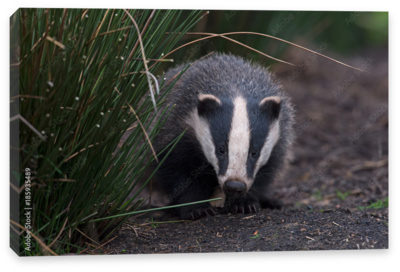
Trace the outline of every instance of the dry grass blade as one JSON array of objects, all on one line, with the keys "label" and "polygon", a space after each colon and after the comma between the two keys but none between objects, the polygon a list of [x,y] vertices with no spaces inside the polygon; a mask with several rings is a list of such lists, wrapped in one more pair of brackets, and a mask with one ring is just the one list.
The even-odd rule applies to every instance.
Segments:
[{"label": "dry grass blade", "polygon": [[388,160],[386,159],[382,159],[384,160],[374,161],[368,161],[364,162],[361,164],[356,165],[350,168],[349,173],[352,173],[363,170],[367,170],[371,169],[380,168],[388,165]]},{"label": "dry grass blade", "polygon": [[260,54],[264,56],[279,62],[293,66],[297,66],[289,62],[278,59],[262,52],[253,48],[238,41],[227,37],[222,34],[211,34],[225,39],[226,39],[240,45],[244,47]]},{"label": "dry grass blade", "polygon": [[[214,38],[214,36],[210,36],[208,37],[200,38],[196,40],[186,43],[172,50],[163,56],[161,59],[165,59],[166,57],[179,50],[182,48],[183,48],[194,43],[202,41],[207,39]],[[157,64],[153,64],[153,65],[149,67],[151,68]],[[173,33],[165,33],[168,34],[175,34]]]},{"label": "dry grass blade", "polygon": [[68,218],[66,218],[60,231],[53,241],[48,247],[51,248],[54,243],[58,240],[64,230],[66,225],[68,221]]},{"label": "dry grass blade", "polygon": [[49,36],[46,36],[46,39],[51,42],[52,42],[57,46],[64,50],[65,49],[65,45],[53,38]]},{"label": "dry grass blade", "polygon": [[49,25],[47,29],[42,35],[36,42],[32,47],[30,51],[33,51],[42,40],[46,37],[47,37],[48,34],[51,28],[54,24],[54,21],[52,21],[50,25]]},{"label": "dry grass blade", "polygon": [[18,98],[26,98],[39,99],[44,100],[47,98],[42,96],[27,95],[23,95],[19,94],[21,95],[14,96],[10,98],[10,102],[11,101]]},{"label": "dry grass blade", "polygon": [[[93,251],[97,251],[99,249],[103,247],[107,244],[111,242],[117,238],[119,237],[117,236],[116,236],[112,238],[106,242],[93,249]],[[81,254],[89,250],[91,248],[87,248],[82,251],[79,253]]]},{"label": "dry grass blade", "polygon": [[[156,62],[174,62],[174,60],[172,59],[147,59],[147,62],[151,62],[149,61]],[[133,60],[143,61],[143,59],[139,58],[130,58]]]},{"label": "dry grass blade", "polygon": [[[99,243],[88,236],[80,230],[77,228],[75,229],[86,238],[96,244],[99,245]],[[85,251],[87,250],[82,251],[81,253]]]},{"label": "dry grass blade", "polygon": [[109,9],[107,9],[107,10],[103,17],[102,21],[98,27],[97,28],[94,36],[91,40],[96,38],[97,37],[102,25],[103,25],[104,22],[106,18],[108,13],[109,13]]},{"label": "dry grass blade", "polygon": [[[37,45],[46,37],[50,30],[53,25],[54,25],[54,21],[52,21],[45,32],[42,35],[32,47],[30,50],[32,52],[33,52]],[[25,54],[21,60],[17,63],[12,64],[11,66],[16,66],[21,65],[22,61],[23,62],[27,59],[28,55],[29,54]]]},{"label": "dry grass blade", "polygon": [[156,87],[156,92],[158,96],[159,94],[159,87],[157,78],[152,74],[149,72],[148,75],[150,75],[154,82]]},{"label": "dry grass blade", "polygon": [[[200,10],[187,13],[177,10],[163,11],[153,10],[128,10],[98,9],[59,9],[23,8],[16,12],[10,22],[10,61],[15,66],[10,69],[12,80],[20,84],[11,89],[11,107],[20,101],[24,106],[9,116],[12,127],[19,125],[27,132],[20,136],[20,144],[12,142],[10,151],[20,154],[20,168],[16,164],[12,171],[18,174],[21,169],[31,168],[31,187],[36,192],[31,204],[35,209],[31,219],[33,232],[44,244],[49,245],[57,238],[50,248],[57,254],[61,255],[84,250],[86,241],[96,247],[109,239],[128,217],[116,217],[94,226],[89,220],[122,213],[143,204],[139,196],[130,197],[132,191],[142,185],[135,180],[150,168],[150,163],[159,165],[163,161],[156,157],[154,139],[164,123],[156,118],[153,104],[149,98],[149,87],[153,90],[157,108],[166,99],[156,95],[157,80],[150,74],[148,67],[156,61],[160,67],[160,48],[167,52],[178,45],[179,38],[165,36],[166,30],[184,33],[196,24]],[[14,235],[12,248],[20,255],[51,255],[31,235],[32,251],[25,251],[23,247],[25,232],[18,237]],[[21,198],[25,188],[18,184],[23,184],[27,175],[12,175],[10,189],[17,200]],[[114,155],[117,146],[126,129],[133,133],[122,145],[123,150]],[[129,80],[119,80],[125,64],[125,72],[143,72],[147,75],[130,76]],[[80,233],[77,228],[99,244],[94,244]],[[116,94],[114,88],[127,91],[121,95]],[[25,227],[25,221],[13,220]],[[103,154],[101,163],[99,163],[99,154]],[[126,61],[135,46],[130,60]],[[158,114],[167,114],[167,109]],[[15,229],[22,230],[9,222]],[[79,182],[90,180],[95,182]],[[22,151],[19,146],[25,147]]]},{"label": "dry grass blade", "polygon": [[135,125],[130,127],[125,131],[129,131],[137,127],[137,125]]},{"label": "dry grass blade", "polygon": [[133,28],[131,27],[133,26],[129,26],[127,27],[123,27],[118,29],[112,30],[105,32],[99,34],[99,36],[102,36],[114,33],[116,32],[125,30]]},{"label": "dry grass blade", "polygon": [[[135,52],[137,47],[139,44],[140,40],[138,39],[130,53],[130,54],[127,59],[122,70],[123,72],[125,69],[126,65],[128,62],[133,56],[134,52]],[[148,19],[140,35],[143,36],[144,32],[147,28],[149,24],[155,13],[155,10],[153,10]]]},{"label": "dry grass blade", "polygon": [[[149,137],[145,129],[136,112],[131,105],[127,102],[125,103],[127,104],[137,120],[142,130],[149,145],[152,151],[154,157],[157,163],[159,163],[156,153]],[[116,87],[113,88],[117,91],[117,92],[120,96],[120,93]]]},{"label": "dry grass blade", "polygon": [[254,32],[247,32],[243,31],[245,32],[231,32],[220,34],[209,33],[197,32],[188,32],[185,34],[192,35],[215,35],[223,37],[223,36],[234,35],[242,34],[257,35],[267,37],[292,45],[301,49],[320,56],[347,67],[356,70],[363,72],[367,72],[365,70],[358,68],[352,66],[336,60],[320,53],[315,51],[299,45],[280,38],[276,37],[266,34]]},{"label": "dry grass blade", "polygon": [[[240,42],[235,40],[228,37],[223,36],[223,34],[217,34],[209,33],[208,32],[209,36],[202,38],[200,38],[182,45],[176,48],[165,55],[160,59],[163,59],[169,55],[173,53],[182,48],[192,44],[198,42],[208,39],[218,37],[224,38],[242,46],[260,54],[271,59],[293,66],[295,66],[294,64],[275,58],[271,56],[253,48]],[[149,68],[151,68],[156,64],[154,64]],[[169,34],[174,34],[172,33],[166,33]]]},{"label": "dry grass blade", "polygon": [[85,148],[84,148],[77,152],[73,154],[64,161],[66,162],[68,161],[80,153],[86,150],[99,144],[101,143],[94,143],[96,144],[92,144]]},{"label": "dry grass blade", "polygon": [[[45,243],[34,234],[31,232],[30,231],[30,235],[41,245],[44,250],[55,256],[58,256],[55,252],[48,247]],[[27,231],[27,229],[21,225],[10,219],[10,222],[14,225],[25,231]]]},{"label": "dry grass blade", "polygon": [[44,141],[46,141],[46,138],[32,125],[22,116],[19,114],[16,115],[10,118],[10,122],[14,121],[18,119],[19,119],[25,123],[38,137]]},{"label": "dry grass blade", "polygon": [[46,180],[46,182],[52,182],[56,181],[67,182],[74,182],[78,181],[74,179],[60,178],[58,179],[54,179]]},{"label": "dry grass blade", "polygon": [[85,9],[81,16],[81,19],[83,19],[88,12],[90,10],[86,9]]},{"label": "dry grass blade", "polygon": [[[124,10],[124,11],[129,17],[135,26],[136,29],[138,34],[138,38],[141,50],[143,61],[143,62],[145,69],[148,83],[152,100],[154,108],[157,112],[157,108],[155,100],[153,88],[152,87],[150,74],[146,59],[143,43],[142,38],[142,34],[135,20],[129,12],[125,9]],[[147,24],[154,14],[155,11],[153,10],[148,20],[144,29],[146,28]],[[132,49],[131,55],[127,58],[131,57],[133,50]]]},{"label": "dry grass blade", "polygon": [[[211,38],[213,37],[206,37],[184,44],[183,45],[176,48],[169,52],[160,59],[160,60],[164,60],[166,57],[167,56],[180,49],[194,43],[207,39]],[[210,13],[211,12],[207,11],[199,18],[199,21],[201,21],[204,17]],[[168,32],[165,34],[181,34],[179,33],[168,33]],[[154,64],[149,68],[151,68],[156,64]]]},{"label": "dry grass blade", "polygon": [[19,188],[12,183],[11,182],[9,183],[11,188],[16,192],[19,194],[25,189],[25,184]]}]

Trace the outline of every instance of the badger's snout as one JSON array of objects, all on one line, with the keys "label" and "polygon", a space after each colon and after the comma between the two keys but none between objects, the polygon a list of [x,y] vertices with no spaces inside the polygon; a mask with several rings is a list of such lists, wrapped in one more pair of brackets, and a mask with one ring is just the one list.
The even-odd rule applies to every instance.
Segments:
[{"label": "badger's snout", "polygon": [[241,181],[233,180],[229,180],[225,182],[223,188],[226,195],[231,196],[238,196],[243,195],[246,191],[246,183]]}]

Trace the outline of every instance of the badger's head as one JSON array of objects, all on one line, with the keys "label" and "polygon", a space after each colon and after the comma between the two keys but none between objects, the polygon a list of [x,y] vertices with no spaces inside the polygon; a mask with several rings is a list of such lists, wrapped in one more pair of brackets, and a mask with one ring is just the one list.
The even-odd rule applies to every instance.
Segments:
[{"label": "badger's head", "polygon": [[281,106],[281,98],[276,96],[266,97],[261,100],[239,96],[234,98],[217,97],[210,94],[200,94],[198,98],[198,103],[197,108],[192,114],[191,125],[194,129],[197,138],[200,144],[206,158],[213,166],[217,174],[219,184],[221,188],[227,196],[239,196],[244,194],[251,188],[257,173],[269,160],[271,153],[279,138],[280,133],[279,122],[279,118]]}]

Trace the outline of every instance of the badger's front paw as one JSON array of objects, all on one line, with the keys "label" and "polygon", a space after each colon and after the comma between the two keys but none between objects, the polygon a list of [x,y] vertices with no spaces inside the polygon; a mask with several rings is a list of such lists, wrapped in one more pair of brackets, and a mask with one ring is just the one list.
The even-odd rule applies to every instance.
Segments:
[{"label": "badger's front paw", "polygon": [[261,207],[259,201],[254,199],[246,198],[233,198],[231,199],[227,199],[225,203],[225,208],[226,212],[235,214],[240,213],[257,213],[260,209]]},{"label": "badger's front paw", "polygon": [[195,209],[190,213],[190,219],[195,220],[205,217],[209,216],[213,216],[216,215],[216,212],[214,208],[210,206],[211,207]]},{"label": "badger's front paw", "polygon": [[216,210],[212,206],[208,205],[203,205],[199,207],[196,205],[198,207],[193,207],[195,208],[189,206],[180,208],[179,211],[179,216],[181,219],[188,220],[196,220],[205,217],[209,216],[213,216],[217,214]]}]

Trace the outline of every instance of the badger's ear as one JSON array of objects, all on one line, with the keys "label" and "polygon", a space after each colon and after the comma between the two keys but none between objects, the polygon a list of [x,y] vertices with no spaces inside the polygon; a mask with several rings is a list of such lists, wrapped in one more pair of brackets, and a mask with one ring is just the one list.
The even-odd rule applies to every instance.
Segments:
[{"label": "badger's ear", "polygon": [[277,96],[272,96],[270,97],[265,97],[264,100],[263,98],[259,104],[261,111],[265,113],[275,119],[276,119],[279,117],[281,105],[281,98]]},{"label": "badger's ear", "polygon": [[216,96],[209,94],[200,94],[198,97],[198,104],[197,109],[198,107],[198,112],[199,116],[204,116],[214,111],[218,107],[222,104],[220,100]]}]

